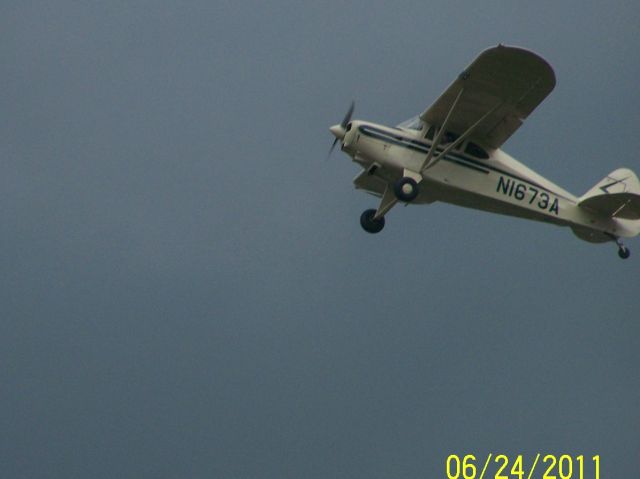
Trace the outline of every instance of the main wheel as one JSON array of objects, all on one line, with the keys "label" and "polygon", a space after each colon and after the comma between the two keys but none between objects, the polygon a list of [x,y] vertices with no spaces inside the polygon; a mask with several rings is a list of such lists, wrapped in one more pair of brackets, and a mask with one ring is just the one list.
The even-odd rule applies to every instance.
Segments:
[{"label": "main wheel", "polygon": [[620,258],[625,259],[629,258],[630,254],[630,250],[628,248],[624,247],[620,247],[618,251],[618,254]]},{"label": "main wheel", "polygon": [[384,216],[375,220],[376,209],[368,209],[362,213],[360,219],[360,223],[363,229],[369,233],[374,234],[380,232],[384,228],[385,222]]},{"label": "main wheel", "polygon": [[398,180],[394,186],[394,193],[398,200],[403,202],[408,203],[414,200],[418,195],[419,191],[417,182],[412,178],[408,177],[404,177]]}]

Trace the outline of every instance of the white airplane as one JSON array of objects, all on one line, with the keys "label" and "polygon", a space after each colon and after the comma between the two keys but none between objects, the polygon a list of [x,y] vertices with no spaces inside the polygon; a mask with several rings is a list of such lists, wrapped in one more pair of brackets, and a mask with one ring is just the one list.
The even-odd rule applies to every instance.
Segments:
[{"label": "white airplane", "polygon": [[549,64],[537,54],[524,49],[499,45],[482,52],[458,77],[431,106],[418,116],[393,127],[362,121],[351,121],[353,102],[342,122],[329,128],[336,138],[330,152],[339,140],[343,151],[364,170],[353,180],[356,187],[381,198],[378,209],[367,209],[359,219],[364,230],[370,233],[379,233],[385,225],[385,216],[396,203],[427,204],[437,201],[569,227],[580,239],[595,243],[614,241],[617,245],[620,258],[629,258],[630,252],[620,239],[624,237],[634,237],[640,233],[640,181],[633,171],[623,168],[613,171],[581,197],[576,197],[533,171],[502,151],[501,146],[555,87],[555,74]]}]

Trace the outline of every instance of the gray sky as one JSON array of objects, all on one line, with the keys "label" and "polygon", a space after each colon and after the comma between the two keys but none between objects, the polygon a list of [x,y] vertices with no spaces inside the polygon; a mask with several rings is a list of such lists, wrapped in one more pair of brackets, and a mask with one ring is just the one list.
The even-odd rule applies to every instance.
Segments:
[{"label": "gray sky", "polygon": [[2,222],[0,300],[0,476],[18,478],[443,478],[448,454],[524,454],[527,465],[537,453],[601,455],[602,477],[636,477],[640,469],[640,352],[639,240],[629,241],[632,259],[619,261],[615,246],[582,243],[565,229],[438,204],[392,210],[382,235],[366,235],[357,222],[362,210],[375,205],[374,199],[351,188],[358,169],[338,152],[325,162],[332,138],[328,130],[356,99],[356,117],[393,125],[424,110],[480,51],[499,42],[531,48],[552,63],[559,81],[555,90],[505,146],[506,151],[575,194],[581,194],[612,170],[623,165],[640,172],[636,149],[640,110],[639,76],[640,12],[637,2],[516,2],[226,2],[206,1],[4,2],[0,10],[0,212]]}]

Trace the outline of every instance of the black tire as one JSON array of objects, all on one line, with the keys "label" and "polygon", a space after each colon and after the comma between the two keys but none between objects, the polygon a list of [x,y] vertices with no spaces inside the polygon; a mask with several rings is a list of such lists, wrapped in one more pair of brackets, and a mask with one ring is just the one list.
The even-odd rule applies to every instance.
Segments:
[{"label": "black tire", "polygon": [[380,232],[384,228],[385,222],[384,216],[375,220],[374,218],[376,211],[375,209],[368,209],[362,213],[360,219],[360,223],[363,229],[367,232],[373,234]]},{"label": "black tire", "polygon": [[621,247],[618,251],[618,254],[620,258],[625,259],[629,258],[630,254],[630,250],[629,249],[625,247]]},{"label": "black tire", "polygon": [[419,192],[418,183],[412,178],[408,177],[404,177],[398,180],[394,186],[394,193],[397,199],[403,202],[408,203],[414,200],[418,196]]}]

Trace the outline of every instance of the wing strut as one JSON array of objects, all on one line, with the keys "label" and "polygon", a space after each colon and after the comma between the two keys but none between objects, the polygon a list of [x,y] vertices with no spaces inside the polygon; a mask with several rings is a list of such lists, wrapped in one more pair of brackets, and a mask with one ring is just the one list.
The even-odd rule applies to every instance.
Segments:
[{"label": "wing strut", "polygon": [[473,132],[484,120],[498,109],[503,103],[501,102],[496,104],[493,108],[488,111],[453,142],[448,145],[437,157],[433,157],[432,151],[433,153],[438,145],[441,134],[444,130],[444,124],[441,129],[433,145],[424,161],[420,170],[421,173],[438,163],[443,157],[460,144],[473,133]]},{"label": "wing strut", "polygon": [[[426,157],[423,161],[417,174],[411,175],[409,170],[405,170],[404,176],[413,177],[418,183],[422,178],[422,173],[427,169],[435,165],[447,154],[472,134],[475,129],[488,117],[498,109],[503,103],[501,102],[497,104],[472,125],[461,135],[454,141],[447,146],[438,156],[433,156],[446,130],[447,124],[459,101],[465,89],[461,89],[451,107],[443,124],[440,128],[432,145]],[[392,185],[387,184],[379,206],[374,215],[375,220],[382,218],[399,201],[395,193]]]},{"label": "wing strut", "polygon": [[451,117],[464,91],[464,88],[461,89],[448,112],[446,117],[433,142],[432,146],[427,155],[420,166],[419,171],[421,172],[428,168],[431,164],[432,159],[436,149],[440,142]]}]

